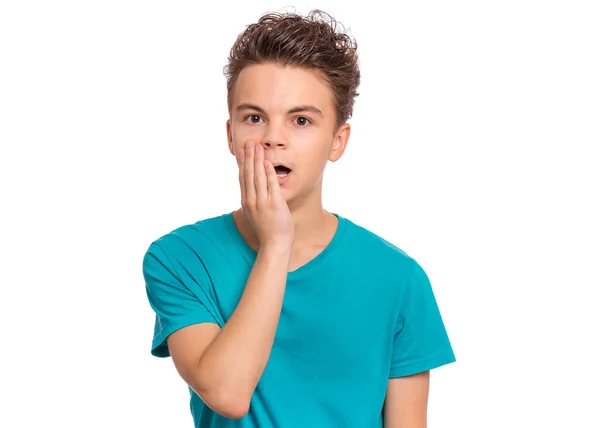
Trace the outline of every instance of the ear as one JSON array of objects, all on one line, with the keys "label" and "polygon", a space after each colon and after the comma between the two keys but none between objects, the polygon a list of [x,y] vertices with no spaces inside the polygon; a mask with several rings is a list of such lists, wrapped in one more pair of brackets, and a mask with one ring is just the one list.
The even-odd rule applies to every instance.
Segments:
[{"label": "ear", "polygon": [[343,154],[345,150],[350,136],[351,130],[350,124],[346,123],[339,128],[334,137],[333,145],[328,159],[332,162],[339,160]]},{"label": "ear", "polygon": [[231,121],[229,118],[226,123],[226,128],[228,144],[229,150],[231,154],[235,156],[235,154],[233,142],[233,137],[232,132]]}]

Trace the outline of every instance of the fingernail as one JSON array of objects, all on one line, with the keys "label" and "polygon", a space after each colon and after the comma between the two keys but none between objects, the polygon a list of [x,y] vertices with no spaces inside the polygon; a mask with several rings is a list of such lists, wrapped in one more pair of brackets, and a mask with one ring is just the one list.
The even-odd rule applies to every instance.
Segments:
[{"label": "fingernail", "polygon": [[258,144],[255,146],[255,150],[257,154],[260,150],[261,146],[262,145]]}]

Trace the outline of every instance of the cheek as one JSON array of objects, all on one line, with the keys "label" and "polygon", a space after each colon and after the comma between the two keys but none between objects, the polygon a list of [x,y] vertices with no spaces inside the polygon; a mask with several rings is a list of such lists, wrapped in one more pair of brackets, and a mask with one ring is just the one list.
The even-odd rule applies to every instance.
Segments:
[{"label": "cheek", "polygon": [[321,175],[328,162],[331,144],[331,142],[324,139],[319,143],[315,144],[314,149],[310,151],[310,154],[307,153],[306,164],[312,175],[316,177]]},{"label": "cheek", "polygon": [[244,142],[249,138],[248,133],[244,131],[243,127],[234,124],[231,128],[231,136],[232,146],[234,151],[234,155],[236,155],[236,159],[238,164],[238,166],[240,162],[237,155],[244,147]]},{"label": "cheek", "polygon": [[250,139],[257,141],[261,138],[261,132],[260,127],[256,126],[249,126],[243,123],[237,123],[232,126],[231,131],[231,135],[234,146],[238,149],[243,147],[245,142]]}]

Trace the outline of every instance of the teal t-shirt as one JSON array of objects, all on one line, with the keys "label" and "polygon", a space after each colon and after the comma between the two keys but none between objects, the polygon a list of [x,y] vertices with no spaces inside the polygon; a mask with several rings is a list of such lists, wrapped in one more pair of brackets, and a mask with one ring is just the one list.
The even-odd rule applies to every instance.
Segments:
[{"label": "teal t-shirt", "polygon": [[[236,420],[224,418],[207,407],[190,387],[191,411],[196,428],[229,427],[243,428],[298,427],[374,428],[383,426],[383,406],[389,379],[423,372],[456,361],[429,279],[419,264],[400,249],[366,229],[337,214],[338,226],[332,241],[316,258],[289,274],[279,323],[269,361],[253,395],[248,415]],[[224,326],[236,307],[257,254],[242,238],[235,225],[232,212],[219,216],[181,227],[153,242],[144,257],[143,270],[149,302],[156,315],[151,352],[156,357],[169,357],[166,338],[177,330],[192,324],[208,322]]]}]

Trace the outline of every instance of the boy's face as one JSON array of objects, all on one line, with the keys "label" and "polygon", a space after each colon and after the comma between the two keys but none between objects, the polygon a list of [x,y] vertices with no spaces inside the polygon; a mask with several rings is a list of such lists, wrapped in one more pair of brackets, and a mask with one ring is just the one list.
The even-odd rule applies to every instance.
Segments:
[{"label": "boy's face", "polygon": [[303,200],[318,191],[319,198],[324,169],[328,161],[336,161],[343,155],[350,133],[350,126],[345,124],[336,129],[336,113],[333,100],[333,94],[329,86],[312,71],[277,64],[267,63],[247,66],[240,73],[233,89],[230,118],[227,122],[227,132],[230,152],[235,155],[238,151],[243,150],[246,141],[251,140],[257,144],[262,144],[265,150],[265,158],[275,165],[284,165],[292,171],[278,171],[280,188],[288,204],[293,200]]}]

